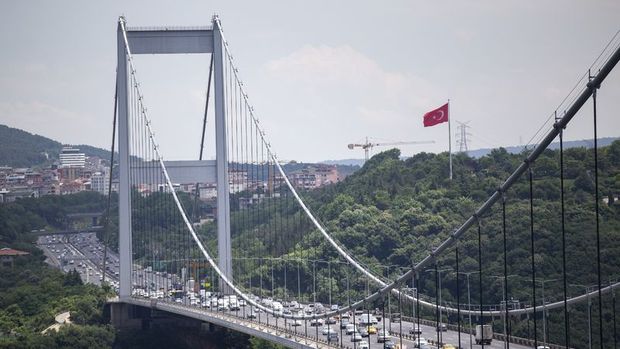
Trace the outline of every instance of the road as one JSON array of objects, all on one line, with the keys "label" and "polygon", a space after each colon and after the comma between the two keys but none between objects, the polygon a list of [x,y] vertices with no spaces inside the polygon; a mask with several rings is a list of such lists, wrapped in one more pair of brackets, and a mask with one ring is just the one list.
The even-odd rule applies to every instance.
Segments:
[{"label": "road", "polygon": [[[97,238],[95,233],[80,233],[72,235],[50,235],[40,236],[37,240],[37,244],[48,258],[49,263],[65,272],[75,270],[79,272],[83,281],[86,282],[100,285],[102,280],[103,246]],[[118,255],[108,250],[107,261],[108,266],[107,268],[106,277],[113,287],[118,288],[118,276],[119,260]]]},{"label": "road", "polygon": [[[103,246],[94,233],[80,233],[63,238],[62,236],[40,236],[37,242],[48,258],[50,263],[67,272],[74,269],[79,272],[84,282],[88,282],[99,285],[102,278],[101,273],[103,258]],[[204,308],[203,303],[195,297],[169,298],[169,291],[181,287],[181,278],[174,274],[153,271],[149,268],[143,268],[138,265],[134,265],[133,276],[134,296],[178,303],[190,306],[200,307],[207,311],[217,311],[216,309]],[[253,321],[269,324],[283,329],[287,329],[294,335],[307,336],[325,341],[327,337],[322,334],[323,326],[311,326],[309,321],[305,321],[297,326],[292,326],[293,321],[275,318],[264,313],[257,313],[257,317]],[[114,287],[118,289],[119,256],[108,249],[107,260],[107,270],[106,277]],[[389,317],[384,325],[396,335],[390,337],[392,342],[397,344],[401,339],[398,334],[402,327],[403,334],[407,335],[413,324],[406,321],[390,324]],[[338,334],[339,338],[338,344],[344,347],[359,348],[361,342],[352,342],[351,337],[337,324],[328,325],[332,331]],[[438,337],[434,327],[421,324],[421,337],[433,341]],[[458,344],[458,332],[449,330],[441,333],[442,343]],[[384,348],[384,343],[377,343],[377,334],[371,334],[361,340],[368,342],[370,348],[377,349]],[[482,348],[474,343],[470,347],[469,334],[461,333],[461,348]],[[225,311],[231,315],[246,318],[250,311],[249,307],[242,307],[237,311]],[[491,345],[485,345],[485,348],[494,349],[504,348],[504,342],[494,340]],[[403,337],[402,342],[406,348],[414,348],[414,341]],[[524,349],[529,347],[512,343],[510,347],[514,349]],[[380,330],[383,326],[383,322],[381,321],[375,326]],[[437,348],[436,345],[429,348]]]}]

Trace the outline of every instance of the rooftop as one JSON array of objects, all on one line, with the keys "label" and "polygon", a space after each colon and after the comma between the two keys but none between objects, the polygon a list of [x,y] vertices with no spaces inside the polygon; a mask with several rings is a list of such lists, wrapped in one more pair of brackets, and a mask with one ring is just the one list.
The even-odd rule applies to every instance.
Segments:
[{"label": "rooftop", "polygon": [[5,247],[5,248],[0,249],[0,256],[14,256],[25,255],[29,255],[29,253],[27,252],[17,250]]}]

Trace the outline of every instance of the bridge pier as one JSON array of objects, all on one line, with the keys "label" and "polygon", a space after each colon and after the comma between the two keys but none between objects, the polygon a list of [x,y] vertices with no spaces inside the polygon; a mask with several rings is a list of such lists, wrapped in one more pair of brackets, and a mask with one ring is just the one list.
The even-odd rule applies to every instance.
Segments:
[{"label": "bridge pier", "polygon": [[143,322],[141,317],[138,317],[138,310],[136,306],[130,304],[114,302],[109,304],[110,308],[110,322],[115,328],[120,329],[138,329],[143,328]]}]

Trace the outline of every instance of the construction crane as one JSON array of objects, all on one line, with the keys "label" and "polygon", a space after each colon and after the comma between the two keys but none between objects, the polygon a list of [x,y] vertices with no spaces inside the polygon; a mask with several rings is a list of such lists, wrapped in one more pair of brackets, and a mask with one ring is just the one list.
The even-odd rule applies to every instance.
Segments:
[{"label": "construction crane", "polygon": [[352,150],[357,147],[364,149],[365,153],[365,161],[369,160],[369,154],[370,150],[374,147],[387,146],[406,145],[419,144],[429,144],[436,143],[433,141],[405,141],[385,143],[375,143],[369,142],[368,137],[366,137],[365,143],[361,144],[348,144],[348,148]]}]

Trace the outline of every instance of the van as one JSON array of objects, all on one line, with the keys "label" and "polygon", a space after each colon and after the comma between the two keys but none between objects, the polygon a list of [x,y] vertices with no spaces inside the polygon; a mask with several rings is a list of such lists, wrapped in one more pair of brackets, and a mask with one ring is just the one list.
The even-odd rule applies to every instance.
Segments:
[{"label": "van", "polygon": [[475,343],[478,344],[483,344],[490,345],[492,341],[493,337],[493,330],[491,326],[492,325],[476,325],[475,332]]}]

